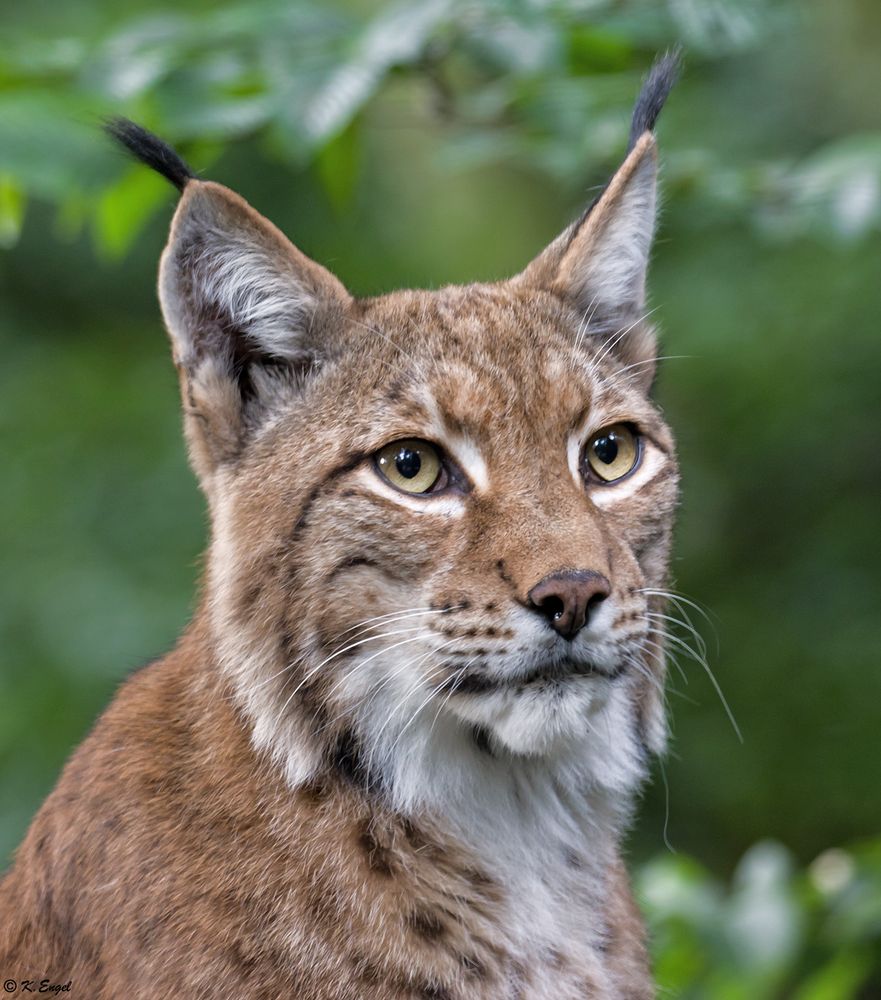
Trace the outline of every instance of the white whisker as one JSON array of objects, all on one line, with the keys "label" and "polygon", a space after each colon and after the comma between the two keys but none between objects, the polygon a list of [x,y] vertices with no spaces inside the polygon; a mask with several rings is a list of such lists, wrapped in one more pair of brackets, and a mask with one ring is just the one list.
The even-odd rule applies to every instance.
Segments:
[{"label": "white whisker", "polygon": [[705,657],[683,640],[677,636],[671,635],[662,630],[650,627],[648,632],[663,636],[664,640],[673,643],[703,668],[711,682],[718,696],[740,742],[743,743],[743,736],[731,709],[717,680]]},{"label": "white whisker", "polygon": [[441,712],[449,700],[455,692],[455,685],[458,679],[461,677],[471,664],[475,662],[478,658],[476,655],[469,660],[458,670],[454,673],[450,682],[450,689],[446,696],[441,702],[436,712],[429,731],[429,735],[433,732],[434,727]]},{"label": "white whisker", "polygon": [[[414,608],[399,612],[392,612],[363,621],[353,626],[339,634],[338,639],[350,633],[357,635],[368,630],[370,623],[381,623],[379,627],[385,627],[400,621],[418,617],[422,615],[448,613],[449,609],[443,608],[439,609],[429,607],[425,608]],[[305,653],[269,677],[262,680],[255,688],[261,688],[283,674],[293,669],[308,658],[308,653]],[[377,636],[367,636],[364,641],[368,640]],[[334,654],[341,652],[346,650],[335,650]],[[354,648],[347,645],[346,649]]]},{"label": "white whisker", "polygon": [[611,335],[603,345],[598,355],[593,359],[591,367],[592,373],[596,373],[600,365],[620,341],[625,336],[635,329],[652,315],[660,307],[655,307],[649,310],[626,328],[620,329]]},{"label": "white whisker", "polygon": [[[372,737],[373,744],[368,759],[367,769],[368,779],[372,769],[372,764],[375,753],[380,743],[380,738],[399,710],[404,704],[407,697],[418,687],[418,682],[405,696],[397,702],[378,731]],[[440,650],[458,641],[460,637],[455,637],[428,651],[414,662],[406,663],[394,674],[384,680],[375,691],[371,693],[371,697],[375,697],[376,693],[394,676],[399,675],[404,668],[413,669],[430,656],[436,655]]]},{"label": "white whisker", "polygon": [[294,689],[286,700],[278,716],[281,717],[292,699],[311,678],[328,663],[343,653],[360,646],[366,642],[420,630],[422,626],[415,626],[410,628],[397,630],[372,636],[368,636],[341,649],[337,650],[314,667],[307,671],[299,683]]},{"label": "white whisker", "polygon": [[[373,660],[392,650],[408,643],[434,638],[431,632],[426,632],[420,635],[414,636],[384,648],[373,654],[363,661],[357,662],[351,671],[338,678],[327,694],[328,700],[339,687],[356,672]],[[388,683],[413,664],[413,661],[407,661],[382,680],[380,684],[368,692],[367,697],[372,699]],[[348,707],[315,732],[318,735],[333,724],[351,713],[352,708]]]},{"label": "white whisker", "polygon": [[645,617],[651,620],[658,621],[666,621],[682,628],[692,636],[702,656],[707,657],[707,647],[702,635],[699,632],[691,623],[678,618],[674,616],[651,612],[646,612]]},{"label": "white whisker", "polygon": [[591,301],[588,308],[585,312],[577,332],[574,345],[575,351],[579,350],[595,313],[599,299],[599,294],[596,294]]},{"label": "white whisker", "polygon": [[661,597],[673,603],[688,621],[692,624],[686,610],[682,605],[692,608],[706,621],[713,633],[716,644],[716,651],[718,656],[719,646],[718,628],[709,611],[698,603],[682,594],[668,590],[648,588],[643,588],[635,591],[642,594]]}]

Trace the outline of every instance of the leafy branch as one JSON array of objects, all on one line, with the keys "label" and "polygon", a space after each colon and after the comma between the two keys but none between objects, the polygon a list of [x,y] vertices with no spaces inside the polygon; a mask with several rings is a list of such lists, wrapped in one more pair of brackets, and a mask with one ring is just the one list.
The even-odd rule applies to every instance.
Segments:
[{"label": "leafy branch", "polygon": [[[628,108],[639,79],[657,51],[684,41],[694,76],[711,72],[713,62],[767,43],[793,20],[789,10],[768,0],[416,0],[384,6],[370,16],[307,0],[260,0],[248,3],[223,3],[196,12],[171,9],[114,21],[75,35],[39,36],[12,29],[0,54],[0,245],[13,245],[23,225],[28,198],[56,204],[60,236],[90,225],[100,252],[120,256],[163,199],[161,185],[109,154],[95,127],[101,115],[123,113],[158,131],[204,170],[230,145],[257,138],[266,152],[297,166],[318,161],[320,175],[334,200],[344,199],[355,153],[353,133],[341,147],[333,147],[367,108],[382,101],[392,79],[404,77],[416,84],[408,93],[414,112],[434,115],[443,133],[446,165],[453,170],[499,161],[524,165],[574,193],[604,174],[623,148]],[[852,135],[821,147],[802,161],[720,163],[691,136],[668,150],[668,186],[673,192],[753,215],[765,232],[786,236],[814,229],[856,238],[881,220],[881,137]]]}]

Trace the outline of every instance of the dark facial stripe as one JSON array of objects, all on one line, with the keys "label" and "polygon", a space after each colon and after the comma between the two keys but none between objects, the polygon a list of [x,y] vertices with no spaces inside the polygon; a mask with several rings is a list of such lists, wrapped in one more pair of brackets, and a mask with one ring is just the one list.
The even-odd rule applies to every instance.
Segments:
[{"label": "dark facial stripe", "polygon": [[457,694],[481,694],[506,689],[521,688],[533,683],[546,681],[551,683],[577,677],[591,676],[610,681],[618,680],[626,671],[626,665],[622,664],[613,670],[607,671],[587,666],[567,673],[550,673],[540,668],[525,675],[507,678],[490,677],[476,672],[470,672],[464,675],[454,675],[445,682],[442,689]]},{"label": "dark facial stripe", "polygon": [[341,476],[355,468],[368,457],[365,453],[359,453],[348,455],[345,461],[332,469],[312,488],[291,531],[291,537],[296,538],[305,526],[312,506],[324,489],[328,485]]},{"label": "dark facial stripe", "polygon": [[387,785],[382,773],[375,765],[368,769],[367,762],[364,757],[363,750],[356,735],[350,729],[344,729],[338,736],[335,744],[329,748],[327,762],[331,769],[349,784],[365,792],[369,790],[380,794]]},{"label": "dark facial stripe", "polygon": [[378,493],[374,493],[367,490],[348,488],[341,495],[348,497],[356,497],[368,501],[373,504],[391,510],[400,510],[400,505]]},{"label": "dark facial stripe", "polygon": [[472,738],[475,745],[479,751],[491,757],[494,757],[489,730],[482,726],[475,726],[472,730]]}]

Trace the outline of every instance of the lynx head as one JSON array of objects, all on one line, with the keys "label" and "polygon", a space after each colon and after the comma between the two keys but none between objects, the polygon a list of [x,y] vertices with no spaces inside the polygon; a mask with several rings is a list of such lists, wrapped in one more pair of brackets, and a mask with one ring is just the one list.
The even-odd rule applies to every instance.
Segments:
[{"label": "lynx head", "polygon": [[663,655],[652,624],[666,575],[678,480],[673,439],[650,395],[658,356],[645,305],[646,271],[655,223],[657,159],[653,125],[676,73],[670,56],[656,64],[636,105],[629,153],[597,201],[521,273],[507,281],[357,299],[238,196],[222,186],[196,179],[167,147],[129,122],[115,121],[109,128],[127,146],[183,189],[160,270],[160,297],[180,378],[191,459],[210,504],[213,528],[204,602],[214,648],[259,746],[274,754],[295,784],[333,770],[413,804],[441,786],[520,766],[583,769],[597,783],[628,788],[641,772],[646,752],[663,746]]}]

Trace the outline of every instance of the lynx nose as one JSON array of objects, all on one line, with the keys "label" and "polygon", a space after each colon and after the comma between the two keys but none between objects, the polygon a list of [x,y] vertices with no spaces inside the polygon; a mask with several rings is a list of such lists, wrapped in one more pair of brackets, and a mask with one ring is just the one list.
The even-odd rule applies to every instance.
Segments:
[{"label": "lynx nose", "polygon": [[586,623],[591,611],[610,595],[611,589],[608,579],[598,572],[586,570],[558,571],[548,575],[529,591],[527,596],[530,605],[543,616],[557,632],[570,641]]}]

